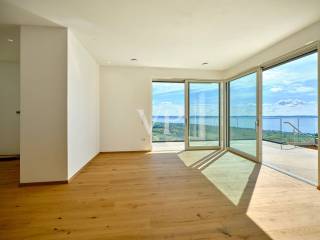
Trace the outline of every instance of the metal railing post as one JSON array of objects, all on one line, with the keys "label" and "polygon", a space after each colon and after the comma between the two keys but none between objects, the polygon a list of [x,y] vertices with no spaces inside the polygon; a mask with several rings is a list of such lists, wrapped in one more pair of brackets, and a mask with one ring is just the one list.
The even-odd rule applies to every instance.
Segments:
[{"label": "metal railing post", "polygon": [[282,118],[281,117],[279,118],[280,124],[280,134],[281,140],[280,138],[281,151],[283,148],[283,137],[282,122]]}]

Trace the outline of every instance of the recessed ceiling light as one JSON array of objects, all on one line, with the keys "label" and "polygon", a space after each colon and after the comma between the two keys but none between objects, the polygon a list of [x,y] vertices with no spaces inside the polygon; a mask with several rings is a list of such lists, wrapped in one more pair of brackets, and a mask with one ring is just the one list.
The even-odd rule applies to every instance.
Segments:
[{"label": "recessed ceiling light", "polygon": [[111,61],[109,60],[104,60],[104,63],[107,64],[111,64]]},{"label": "recessed ceiling light", "polygon": [[203,62],[202,65],[208,65],[208,63],[207,62]]},{"label": "recessed ceiling light", "polygon": [[135,58],[131,58],[130,61],[137,61],[137,59]]},{"label": "recessed ceiling light", "polygon": [[10,38],[8,38],[8,42],[14,42],[14,40]]}]

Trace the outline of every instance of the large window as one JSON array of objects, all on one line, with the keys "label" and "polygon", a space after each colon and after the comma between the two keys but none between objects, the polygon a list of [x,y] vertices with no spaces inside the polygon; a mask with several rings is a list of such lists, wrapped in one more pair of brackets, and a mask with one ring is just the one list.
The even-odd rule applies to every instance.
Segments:
[{"label": "large window", "polygon": [[171,142],[184,141],[184,133],[185,129],[184,114],[185,113],[184,106],[184,83],[164,82],[153,82],[152,88],[153,92],[153,97],[152,108],[153,106],[152,119],[153,124],[152,133],[152,138],[153,142]]},{"label": "large window", "polygon": [[228,108],[229,112],[229,120],[228,118],[229,126],[228,130],[229,138],[229,147],[235,150],[243,152],[250,155],[254,157],[256,156],[256,143],[257,139],[256,128],[256,118],[257,120],[256,105],[257,98],[256,94],[257,80],[257,73],[253,73],[228,82],[228,88],[229,104]]},{"label": "large window", "polygon": [[[183,146],[180,144],[171,142],[183,142],[186,140],[185,145],[186,149],[214,149],[220,147],[220,83],[208,81],[195,81],[188,80],[181,82],[153,82],[153,107],[152,120],[153,124],[152,133],[152,139],[159,148],[161,142],[170,142],[170,146]],[[166,145],[161,144],[162,148]]]},{"label": "large window", "polygon": [[[262,68],[261,81],[262,86],[258,85],[258,78],[260,71],[252,72],[229,81],[226,86],[227,112],[226,131],[227,139],[226,143],[230,150],[253,160],[261,160],[264,164],[313,184],[318,184],[318,63],[318,52],[313,51],[280,63]],[[177,141],[185,142],[186,149],[214,149],[220,147],[220,90],[219,83],[206,81],[195,81],[188,80],[181,82],[172,83],[164,82],[153,82],[153,142]],[[262,114],[258,116],[257,108],[261,110]],[[263,140],[259,143],[257,136]],[[261,125],[258,119],[263,120]]]},{"label": "large window", "polygon": [[317,53],[314,52],[273,67],[263,71],[263,152],[262,159],[264,163],[315,184],[317,183],[318,173],[318,153],[317,149],[318,141],[318,117],[317,106],[318,102],[317,69]]}]

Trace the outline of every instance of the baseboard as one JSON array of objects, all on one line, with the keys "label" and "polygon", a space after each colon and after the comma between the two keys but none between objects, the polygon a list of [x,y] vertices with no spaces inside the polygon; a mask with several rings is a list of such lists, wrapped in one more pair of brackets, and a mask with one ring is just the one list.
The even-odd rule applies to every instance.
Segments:
[{"label": "baseboard", "polygon": [[72,182],[74,179],[75,178],[79,175],[82,170],[88,166],[88,164],[100,154],[117,153],[142,153],[151,152],[147,150],[138,150],[136,151],[116,151],[104,152],[100,152],[98,153],[91,159],[82,167],[68,180],[68,183]]},{"label": "baseboard", "polygon": [[0,155],[0,161],[17,160],[21,159],[20,158],[20,155],[18,154],[7,154],[5,155]]},{"label": "baseboard", "polygon": [[118,151],[104,152],[100,152],[98,153],[92,158],[83,166],[71,177],[67,180],[59,181],[38,182],[26,183],[20,183],[19,185],[20,187],[29,186],[36,186],[47,185],[66,184],[71,182],[80,174],[82,170],[88,166],[88,164],[90,164],[92,160],[96,158],[100,153],[106,153],[104,154],[111,153],[146,153],[151,151],[149,150],[139,150],[135,151]]},{"label": "baseboard", "polygon": [[19,187],[34,186],[52,185],[63,184],[67,184],[68,182],[67,180],[63,180],[61,181],[53,181],[43,182],[39,182],[23,183],[19,183]]},{"label": "baseboard", "polygon": [[97,157],[100,153],[100,152],[98,153],[93,157],[83,166],[71,177],[69,178],[67,182],[69,183],[73,181],[80,173],[83,169],[87,167],[90,162]]},{"label": "baseboard", "polygon": [[67,180],[57,181],[39,182],[23,183],[19,183],[20,188],[21,187],[30,186],[37,186],[50,185],[67,184],[71,182],[88,164],[100,154],[101,153],[98,153],[92,158],[82,167],[69,179]]}]

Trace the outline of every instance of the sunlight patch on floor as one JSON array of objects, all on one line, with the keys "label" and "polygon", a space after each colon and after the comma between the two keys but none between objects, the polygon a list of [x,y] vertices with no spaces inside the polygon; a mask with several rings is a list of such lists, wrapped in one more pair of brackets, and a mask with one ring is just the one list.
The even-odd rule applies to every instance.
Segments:
[{"label": "sunlight patch on floor", "polygon": [[228,152],[218,159],[213,162],[207,167],[201,173],[220,190],[233,204],[238,205],[240,201],[246,190],[249,179],[253,172],[255,168],[256,164],[253,162]]},{"label": "sunlight patch on floor", "polygon": [[[254,193],[251,195],[250,202],[247,207],[247,216],[258,226],[273,239],[285,240],[298,239],[309,240],[319,239],[317,236],[315,239],[314,233],[319,233],[319,227],[317,224],[320,219],[319,213],[320,207],[320,195],[318,190],[313,186],[274,170],[268,167],[262,166],[258,177],[256,181]],[[284,229],[291,229],[291,231],[284,231]]]},{"label": "sunlight patch on floor", "polygon": [[207,158],[211,156],[209,155],[217,151],[215,150],[200,150],[198,151],[184,151],[178,154],[178,157],[182,160],[185,165],[189,167],[190,166],[194,164]]},{"label": "sunlight patch on floor", "polygon": [[216,188],[238,209],[239,213],[243,212],[248,217],[271,239],[287,240],[296,239],[319,239],[314,237],[318,235],[319,229],[318,223],[319,219],[320,197],[319,192],[312,186],[267,167],[256,163],[229,152],[224,153],[220,150],[211,152],[199,151],[188,151],[177,154],[187,167],[197,170],[202,174],[210,181],[214,188]]}]

